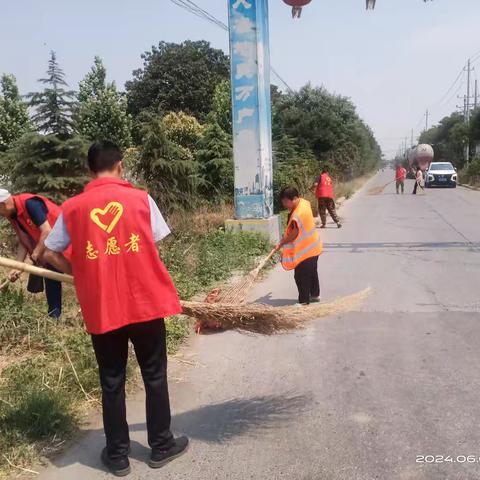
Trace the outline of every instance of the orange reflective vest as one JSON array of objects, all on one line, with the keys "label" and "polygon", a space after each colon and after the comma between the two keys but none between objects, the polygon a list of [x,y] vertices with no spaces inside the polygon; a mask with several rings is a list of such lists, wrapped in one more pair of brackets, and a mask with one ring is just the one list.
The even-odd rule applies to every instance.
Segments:
[{"label": "orange reflective vest", "polygon": [[287,228],[287,232],[295,221],[300,233],[292,243],[285,244],[282,253],[282,265],[285,270],[292,270],[297,267],[300,263],[309,258],[317,256],[321,254],[323,250],[323,245],[318,232],[316,228],[310,202],[304,199],[300,199],[298,206],[294,209],[290,216]]}]

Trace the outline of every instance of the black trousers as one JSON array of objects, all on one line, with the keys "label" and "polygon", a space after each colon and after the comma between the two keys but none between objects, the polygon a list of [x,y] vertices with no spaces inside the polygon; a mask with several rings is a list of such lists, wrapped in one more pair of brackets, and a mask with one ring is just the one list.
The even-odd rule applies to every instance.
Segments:
[{"label": "black trousers", "polygon": [[309,304],[312,297],[320,297],[320,287],[317,267],[318,263],[318,255],[307,259],[302,262],[295,268],[294,275],[299,294],[298,302],[304,304]]},{"label": "black trousers", "polygon": [[166,330],[163,318],[153,321],[129,325],[120,329],[100,335],[92,335],[92,341],[99,368],[102,395],[103,419],[108,453],[111,459],[127,456],[130,443],[129,432],[126,416],[125,386],[129,339],[132,343],[140,366],[146,392],[146,414],[149,446],[153,449],[164,449],[172,445],[173,437],[170,428],[171,418],[167,378]]}]

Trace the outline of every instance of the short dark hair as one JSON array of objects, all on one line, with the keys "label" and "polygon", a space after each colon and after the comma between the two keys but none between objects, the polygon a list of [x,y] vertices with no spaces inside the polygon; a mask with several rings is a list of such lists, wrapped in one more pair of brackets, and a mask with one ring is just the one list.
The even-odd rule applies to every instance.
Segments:
[{"label": "short dark hair", "polygon": [[90,170],[95,173],[103,172],[112,170],[118,162],[122,161],[122,153],[119,147],[111,141],[97,141],[91,145],[88,151],[88,165]]},{"label": "short dark hair", "polygon": [[284,188],[283,188],[280,193],[280,200],[285,199],[292,200],[299,196],[299,192],[298,191],[295,187],[289,186]]},{"label": "short dark hair", "polygon": [[322,174],[328,173],[328,169],[325,167],[323,167],[322,170]]}]

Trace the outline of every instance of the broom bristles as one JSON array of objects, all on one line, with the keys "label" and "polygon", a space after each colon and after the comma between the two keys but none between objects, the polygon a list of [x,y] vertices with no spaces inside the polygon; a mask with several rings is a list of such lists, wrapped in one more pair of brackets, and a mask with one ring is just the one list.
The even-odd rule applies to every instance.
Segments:
[{"label": "broom bristles", "polygon": [[223,328],[228,330],[234,329],[269,335],[294,330],[303,327],[306,321],[326,316],[350,311],[357,307],[371,292],[371,288],[366,289],[345,297],[341,297],[329,302],[314,304],[299,307],[295,306],[277,307],[261,304],[244,304],[210,303],[182,301],[183,313],[188,316],[209,322],[216,322]]}]

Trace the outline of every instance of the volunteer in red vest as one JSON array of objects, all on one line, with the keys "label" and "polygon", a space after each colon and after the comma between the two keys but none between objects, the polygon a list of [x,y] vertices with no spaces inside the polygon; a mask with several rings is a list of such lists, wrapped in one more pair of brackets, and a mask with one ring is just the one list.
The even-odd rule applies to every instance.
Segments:
[{"label": "volunteer in red vest", "polygon": [[318,257],[322,253],[323,247],[319,234],[316,229],[315,222],[310,202],[300,197],[297,189],[293,187],[285,187],[280,194],[280,199],[283,206],[289,211],[288,222],[285,234],[277,246],[276,250],[282,249],[282,265],[285,270],[294,270],[294,276],[298,291],[298,304],[305,305],[320,301],[320,289],[318,273]]},{"label": "volunteer in red vest", "polygon": [[[129,339],[133,344],[145,385],[148,440],[151,450],[149,466],[156,469],[183,453],[189,444],[186,437],[173,438],[170,428],[171,417],[167,381],[166,331],[163,318],[180,313],[181,308],[175,287],[158,254],[156,244],[170,232],[155,202],[145,191],[133,188],[127,181],[122,180],[122,155],[118,147],[109,141],[93,143],[88,152],[88,164],[94,178],[85,188],[83,193],[65,202],[62,213],[45,243],[49,261],[63,272],[73,274],[75,286],[87,331],[91,334],[93,346],[98,364],[102,391],[103,416],[106,444],[100,456],[104,464],[114,475],[122,476],[131,472],[128,456],[130,449],[129,428],[126,420],[125,383]],[[61,253],[71,245],[71,263]]]},{"label": "volunteer in red vest", "polygon": [[[51,230],[61,211],[60,207],[44,197],[27,193],[18,195],[11,195],[6,189],[0,189],[0,215],[9,220],[17,235],[19,242],[17,251],[16,260],[23,262],[28,254],[35,264],[43,265],[44,242]],[[48,307],[48,316],[55,318],[60,317],[62,306],[62,288],[60,282],[46,279],[45,283],[40,277],[29,276],[28,290],[36,293],[43,290],[44,283]],[[17,281],[21,273],[13,269],[8,276],[11,282]],[[44,265],[48,268],[53,269],[48,265]]]},{"label": "volunteer in red vest", "polygon": [[406,170],[403,166],[399,164],[396,169],[395,177],[396,185],[396,192],[398,195],[400,192],[404,195],[404,185],[406,177]]},{"label": "volunteer in red vest", "polygon": [[340,220],[336,212],[333,189],[333,182],[327,170],[323,169],[322,173],[315,184],[316,190],[315,192],[318,203],[318,210],[321,221],[321,228],[325,228],[327,219],[326,212],[328,211],[331,217],[336,224],[338,228],[341,228]]}]

